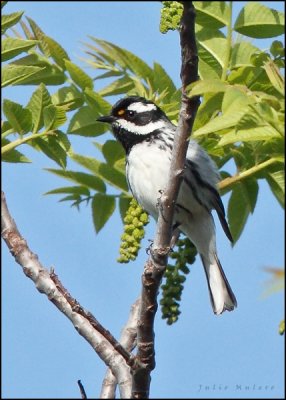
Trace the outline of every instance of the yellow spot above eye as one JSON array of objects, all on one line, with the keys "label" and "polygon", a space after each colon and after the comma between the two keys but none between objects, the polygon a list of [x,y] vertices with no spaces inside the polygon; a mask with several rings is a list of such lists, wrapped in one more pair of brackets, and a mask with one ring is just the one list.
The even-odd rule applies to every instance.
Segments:
[{"label": "yellow spot above eye", "polygon": [[116,113],[120,116],[122,116],[125,112],[125,110],[123,109],[120,110]]}]

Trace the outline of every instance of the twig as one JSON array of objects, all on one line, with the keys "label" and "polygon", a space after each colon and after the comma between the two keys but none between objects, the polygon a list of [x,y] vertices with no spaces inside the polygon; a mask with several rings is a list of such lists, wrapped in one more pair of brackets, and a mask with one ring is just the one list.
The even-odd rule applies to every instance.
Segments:
[{"label": "twig", "polygon": [[109,343],[110,336],[103,337],[103,334],[97,331],[95,327],[98,327],[92,314],[85,311],[75,299],[74,300],[57,278],[54,271],[50,272],[44,268],[38,259],[38,256],[31,251],[27,243],[20,233],[16,225],[9,212],[4,193],[1,191],[1,208],[2,212],[1,219],[1,234],[16,262],[23,268],[23,273],[33,281],[38,291],[45,294],[48,298],[72,323],[80,335],[89,343],[99,356],[112,371],[115,376],[119,386],[122,398],[130,398],[130,385],[125,385],[130,378],[130,369],[127,364],[125,359],[118,352],[122,347],[119,343],[113,344]]},{"label": "twig", "polygon": [[239,173],[233,176],[229,177],[226,178],[219,182],[218,186],[220,190],[222,190],[228,188],[237,183],[242,181],[266,168],[273,164],[277,163],[278,160],[274,157],[271,158],[265,161]]},{"label": "twig", "polygon": [[93,328],[103,336],[125,360],[130,367],[133,363],[133,356],[127,351],[125,349],[115,338],[107,329],[105,329],[93,315],[91,312],[87,311],[81,306],[77,300],[73,298],[67,290],[66,290],[52,269],[50,276],[57,288],[64,296],[72,308],[73,311],[82,316],[91,324]]},{"label": "twig", "polygon": [[[137,324],[139,311],[140,301],[139,297],[132,306],[130,312],[128,320],[125,326],[123,327],[120,339],[120,343],[126,350],[130,352],[134,349],[136,345],[137,329]],[[117,383],[116,379],[109,367],[103,381],[100,396],[101,399],[111,399],[115,398],[115,394]],[[128,383],[131,388],[131,374],[130,376],[130,380]]]},{"label": "twig", "polygon": [[142,281],[141,307],[138,326],[137,342],[138,350],[135,367],[133,371],[132,394],[132,398],[149,398],[150,374],[155,366],[154,337],[154,320],[157,307],[157,297],[162,277],[166,269],[172,234],[172,224],[176,200],[178,195],[188,146],[188,141],[195,118],[200,102],[198,97],[188,98],[186,94],[186,88],[190,83],[195,82],[198,78],[198,60],[196,43],[195,38],[195,11],[192,2],[184,1],[182,3],[184,8],[181,23],[180,37],[182,62],[181,70],[182,90],[182,100],[178,125],[174,141],[168,184],[161,197],[156,233],[150,257],[145,266]]},{"label": "twig", "polygon": [[83,399],[87,399],[87,397],[84,387],[81,382],[80,380],[77,381],[80,391],[82,400]]}]

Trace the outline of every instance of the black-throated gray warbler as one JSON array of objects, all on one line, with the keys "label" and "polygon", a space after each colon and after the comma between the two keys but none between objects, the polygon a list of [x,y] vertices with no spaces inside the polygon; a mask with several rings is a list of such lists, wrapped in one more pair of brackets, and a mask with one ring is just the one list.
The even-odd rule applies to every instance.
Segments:
[{"label": "black-throated gray warbler", "polygon": [[[163,111],[152,102],[142,97],[132,96],[119,100],[113,107],[110,115],[99,117],[98,121],[110,123],[115,137],[123,146],[126,152],[126,175],[131,192],[141,206],[157,220],[158,214],[158,199],[162,190],[166,187],[176,126],[172,124]],[[211,212],[213,208],[217,213],[221,224],[227,237],[232,241],[232,237],[226,220],[224,207],[216,187],[219,177],[218,171],[214,163],[205,151],[194,140],[190,140],[188,148],[184,173],[175,209],[174,223],[195,245],[201,257],[207,279],[212,307],[215,314],[221,314],[224,310],[232,311],[237,304],[236,300],[217,256],[215,232],[215,226]]]}]

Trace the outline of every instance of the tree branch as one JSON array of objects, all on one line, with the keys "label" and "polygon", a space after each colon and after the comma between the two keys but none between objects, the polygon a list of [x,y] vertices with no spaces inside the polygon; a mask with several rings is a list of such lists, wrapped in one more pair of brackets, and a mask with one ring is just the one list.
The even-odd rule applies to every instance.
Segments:
[{"label": "tree branch", "polygon": [[99,356],[112,371],[119,385],[121,396],[123,398],[130,398],[130,370],[128,363],[132,363],[132,357],[112,336],[109,332],[102,327],[92,314],[85,310],[68,292],[63,286],[53,271],[50,272],[42,266],[37,255],[33,253],[19,231],[9,212],[4,193],[1,191],[1,207],[2,211],[1,220],[1,234],[16,262],[21,265],[26,276],[30,278],[34,283],[39,292],[45,294],[48,298],[72,323],[80,335],[89,343]]},{"label": "tree branch", "polygon": [[[140,298],[138,298],[132,306],[130,312],[128,320],[125,326],[123,327],[120,339],[120,343],[126,350],[130,352],[134,349],[136,345],[137,329],[137,325],[140,303]],[[115,398],[115,392],[117,384],[117,381],[110,368],[108,368],[105,377],[103,381],[100,397],[102,399],[110,399]],[[131,386],[131,374],[130,376],[130,388]]]},{"label": "tree branch", "polygon": [[80,380],[77,381],[80,391],[82,400],[83,399],[87,399],[87,397],[84,387],[81,382]]},{"label": "tree branch", "polygon": [[172,224],[176,201],[178,194],[184,168],[189,138],[200,102],[198,97],[188,98],[186,94],[186,88],[190,83],[195,82],[198,78],[198,58],[195,37],[195,11],[192,2],[184,1],[183,4],[184,8],[181,23],[180,37],[182,62],[181,69],[182,91],[182,99],[178,125],[175,136],[170,169],[169,174],[168,184],[161,196],[156,233],[149,260],[145,264],[142,280],[141,307],[137,331],[137,343],[138,349],[136,362],[133,372],[132,398],[149,398],[150,374],[155,366],[154,337],[154,330],[153,330],[155,314],[158,306],[157,301],[157,297],[162,277],[166,268],[172,235]]}]

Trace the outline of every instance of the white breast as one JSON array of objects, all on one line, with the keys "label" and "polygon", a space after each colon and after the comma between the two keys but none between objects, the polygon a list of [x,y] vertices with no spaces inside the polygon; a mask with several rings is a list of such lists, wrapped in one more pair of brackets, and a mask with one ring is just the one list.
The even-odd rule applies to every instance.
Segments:
[{"label": "white breast", "polygon": [[157,207],[158,199],[160,196],[160,190],[164,190],[167,184],[168,175],[170,166],[170,159],[171,153],[169,148],[161,149],[157,146],[151,145],[149,143],[143,142],[134,146],[128,156],[126,171],[129,185],[133,195],[141,206],[156,219],[158,214]]}]

